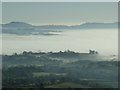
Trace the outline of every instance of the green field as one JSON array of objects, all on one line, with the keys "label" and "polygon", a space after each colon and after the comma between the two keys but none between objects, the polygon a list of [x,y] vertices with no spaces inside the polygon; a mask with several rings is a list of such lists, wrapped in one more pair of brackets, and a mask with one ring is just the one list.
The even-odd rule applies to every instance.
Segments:
[{"label": "green field", "polygon": [[58,84],[45,87],[47,88],[90,88],[90,87],[83,85],[72,83],[66,82],[67,83]]},{"label": "green field", "polygon": [[82,78],[79,80],[90,81],[105,81],[102,79],[96,79],[92,78],[90,79],[86,78]]},{"label": "green field", "polygon": [[39,64],[35,66],[40,67],[44,66],[44,64],[43,64]]},{"label": "green field", "polygon": [[34,74],[33,72],[33,77],[37,77],[46,76],[52,75],[61,76],[65,76],[67,74],[65,73],[55,73],[43,72],[35,72]]},{"label": "green field", "polygon": [[79,79],[82,81],[86,81],[100,86],[108,87],[112,87],[113,88],[118,87],[118,82],[113,82],[115,81],[111,82],[113,81],[108,81],[101,79],[95,79],[91,78],[93,79],[89,79],[85,78],[87,79]]}]

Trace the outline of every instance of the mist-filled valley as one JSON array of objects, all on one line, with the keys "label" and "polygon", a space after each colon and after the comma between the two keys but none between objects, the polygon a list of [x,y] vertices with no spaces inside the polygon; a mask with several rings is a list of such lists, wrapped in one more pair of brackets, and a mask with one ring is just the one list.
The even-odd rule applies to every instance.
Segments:
[{"label": "mist-filled valley", "polygon": [[32,2],[29,0],[24,0],[25,2],[20,1],[16,2],[6,2],[9,0],[5,0],[5,2],[1,3],[1,14],[2,16],[0,24],[0,59],[0,90],[38,90],[53,89],[57,90],[60,89],[73,90],[77,88],[86,90],[91,89],[100,90],[104,89],[113,90],[118,90],[120,82],[119,73],[120,64],[119,60],[118,49],[118,27],[120,23],[119,19],[118,10],[119,6],[118,2],[87,2],[87,0],[84,3],[78,0],[70,1],[69,0],[56,2],[49,0],[49,2],[43,0],[39,2],[39,0]]},{"label": "mist-filled valley", "polygon": [[[113,24],[89,23],[81,25],[71,26],[58,25],[36,26],[32,26],[28,24],[24,23],[13,22],[9,24],[3,25],[3,31],[0,37],[2,41],[3,46],[2,47],[2,67],[3,75],[2,79],[3,83],[2,84],[3,88],[59,88],[118,88],[118,67],[119,66],[118,59],[118,31],[115,27],[116,23]],[[111,28],[111,24],[112,26],[114,28]]]},{"label": "mist-filled valley", "polygon": [[[100,54],[106,55],[110,55],[115,54],[117,55],[118,51],[118,32],[117,28],[109,29],[110,28],[105,29],[107,28],[99,29],[101,28],[91,29],[58,29],[40,29],[39,27],[39,30],[41,34],[35,34],[34,30],[31,30],[34,32],[30,34],[26,34],[20,35],[18,34],[4,33],[4,28],[6,27],[3,27],[3,34],[0,34],[1,40],[3,44],[3,54],[12,54],[16,52],[16,53],[20,53],[24,51],[33,51],[35,52],[40,50],[41,51],[49,52],[52,51],[61,51],[70,50],[79,52],[83,53],[88,52],[89,49],[91,49],[99,51]],[[16,30],[11,30],[8,28],[7,30],[10,32],[18,32],[22,30],[22,32],[25,31],[30,32],[29,30],[25,30],[22,27],[20,30],[19,26],[17,30],[17,28],[13,28]],[[42,34],[41,32],[42,30]]]}]

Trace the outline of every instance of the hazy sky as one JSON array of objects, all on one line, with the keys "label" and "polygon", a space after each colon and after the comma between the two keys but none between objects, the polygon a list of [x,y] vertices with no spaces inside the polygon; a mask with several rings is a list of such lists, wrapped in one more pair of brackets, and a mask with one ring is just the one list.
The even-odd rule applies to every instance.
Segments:
[{"label": "hazy sky", "polygon": [[7,23],[13,21],[22,21],[27,22],[33,24],[41,25],[46,24],[62,24],[71,25],[83,23],[88,22],[116,22],[118,19],[118,3],[116,2],[80,2],[45,2],[15,2],[3,2],[2,5],[3,23]]}]

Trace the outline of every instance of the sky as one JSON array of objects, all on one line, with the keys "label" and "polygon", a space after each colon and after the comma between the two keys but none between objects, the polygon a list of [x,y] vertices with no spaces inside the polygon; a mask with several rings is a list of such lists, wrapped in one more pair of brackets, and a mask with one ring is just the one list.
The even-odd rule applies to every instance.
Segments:
[{"label": "sky", "polygon": [[36,25],[45,25],[49,24],[62,25],[74,25],[83,23],[88,22],[116,22],[118,19],[118,3],[116,2],[3,2],[2,5],[2,22],[4,23],[8,23],[12,21],[20,21],[25,22]]}]

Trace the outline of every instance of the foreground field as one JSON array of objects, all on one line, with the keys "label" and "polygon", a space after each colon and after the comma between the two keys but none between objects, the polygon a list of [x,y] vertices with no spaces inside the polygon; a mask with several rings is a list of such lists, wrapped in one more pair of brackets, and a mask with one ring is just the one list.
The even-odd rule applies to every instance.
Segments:
[{"label": "foreground field", "polygon": [[[83,59],[82,54],[69,51],[68,52],[64,52],[52,53],[53,52],[45,53],[30,53],[24,52],[23,54],[17,55],[18,54],[7,56],[9,55],[4,55],[3,58],[3,76],[2,78],[3,82],[2,84],[3,88],[28,88],[117,88],[118,86],[118,66],[120,66],[117,60],[91,60],[92,59],[96,59],[99,55],[93,54],[87,54],[85,60],[80,60]],[[61,60],[57,60],[56,58],[63,59]],[[89,59],[86,59],[90,57],[91,57],[90,61]],[[65,61],[68,60],[70,61]]]},{"label": "foreground field", "polygon": [[90,87],[83,85],[72,83],[64,82],[66,83],[58,84],[45,87],[47,88],[90,88]]},{"label": "foreground field", "polygon": [[52,75],[61,76],[65,76],[67,74],[65,73],[55,73],[43,72],[36,72],[38,73],[33,73],[33,77],[37,77],[46,76]]}]

